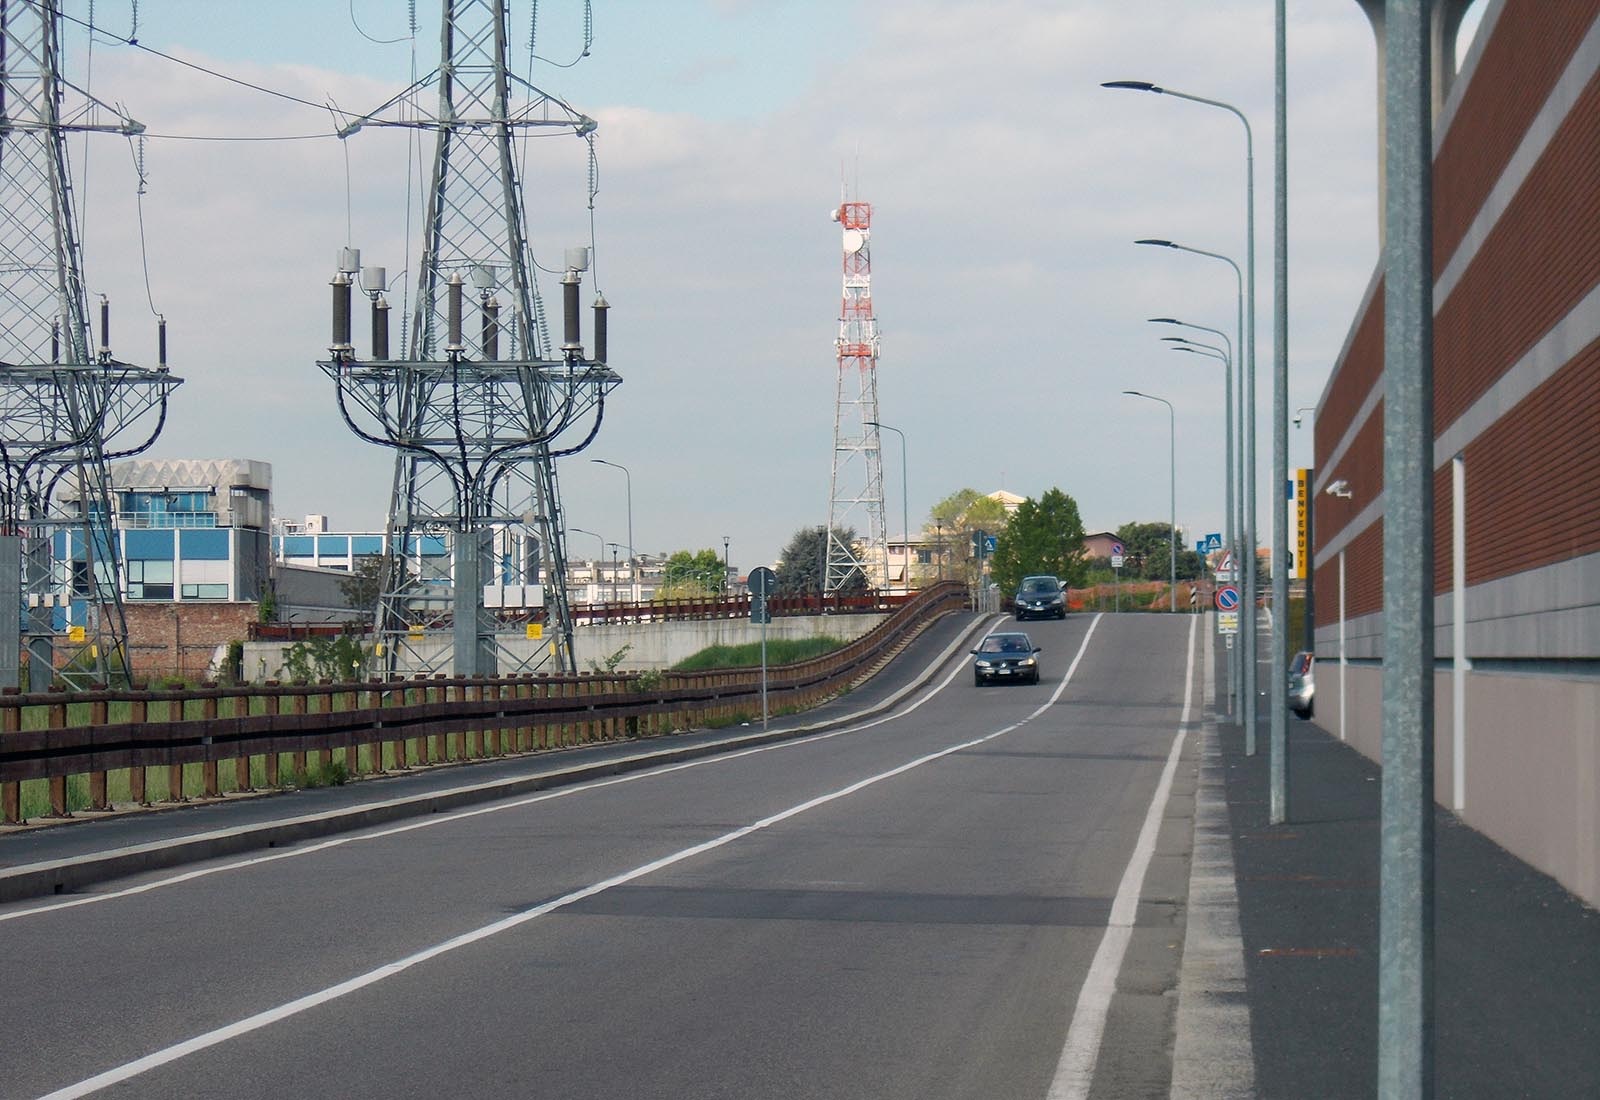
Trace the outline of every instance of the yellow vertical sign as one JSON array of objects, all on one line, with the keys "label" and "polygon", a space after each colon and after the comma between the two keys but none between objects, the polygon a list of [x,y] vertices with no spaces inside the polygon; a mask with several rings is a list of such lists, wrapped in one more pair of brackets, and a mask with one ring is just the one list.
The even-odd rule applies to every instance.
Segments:
[{"label": "yellow vertical sign", "polygon": [[1307,468],[1298,468],[1295,477],[1295,492],[1296,540],[1291,578],[1304,579],[1309,576],[1309,519],[1311,470]]}]

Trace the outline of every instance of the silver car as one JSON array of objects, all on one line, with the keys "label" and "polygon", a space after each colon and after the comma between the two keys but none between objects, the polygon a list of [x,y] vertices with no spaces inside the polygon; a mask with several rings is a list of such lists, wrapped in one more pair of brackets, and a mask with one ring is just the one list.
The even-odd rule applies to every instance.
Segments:
[{"label": "silver car", "polygon": [[1299,718],[1308,719],[1312,717],[1314,712],[1314,677],[1313,670],[1315,658],[1311,651],[1301,651],[1295,654],[1289,665],[1287,694],[1289,707]]}]

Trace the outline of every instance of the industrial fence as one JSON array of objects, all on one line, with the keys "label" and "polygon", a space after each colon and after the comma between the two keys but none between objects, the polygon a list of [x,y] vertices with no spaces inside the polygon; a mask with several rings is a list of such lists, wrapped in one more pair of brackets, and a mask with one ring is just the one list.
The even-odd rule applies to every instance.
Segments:
[{"label": "industrial fence", "polygon": [[[297,683],[170,690],[142,689],[0,694],[0,818],[12,825],[31,815],[64,817],[79,809],[108,811],[120,804],[146,805],[278,787],[342,782],[348,777],[729,723],[760,714],[761,673],[758,667],[700,672],[651,671],[593,675],[464,679],[439,676],[387,681]],[[769,706],[790,712],[819,703],[879,667],[934,618],[967,605],[966,588],[946,581],[916,594],[873,630],[830,654],[768,670]]]}]

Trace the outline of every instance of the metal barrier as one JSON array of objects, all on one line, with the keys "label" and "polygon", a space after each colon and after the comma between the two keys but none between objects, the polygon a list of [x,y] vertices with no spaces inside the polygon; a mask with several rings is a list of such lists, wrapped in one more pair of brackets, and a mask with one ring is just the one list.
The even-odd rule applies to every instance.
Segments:
[{"label": "metal barrier", "polygon": [[[294,784],[342,781],[344,777],[605,740],[655,735],[698,726],[724,724],[759,713],[760,669],[744,668],[698,672],[638,672],[570,677],[530,676],[489,679],[423,678],[390,681],[297,683],[181,690],[117,690],[0,695],[0,816],[6,824],[22,820],[21,783],[40,780],[48,784],[48,817],[70,817],[74,801],[93,811],[112,809],[112,777],[126,781],[128,801],[145,804]],[[769,697],[778,708],[801,709],[817,704],[875,669],[934,618],[967,605],[966,588],[946,581],[917,594],[867,634],[829,654],[769,670]]]}]

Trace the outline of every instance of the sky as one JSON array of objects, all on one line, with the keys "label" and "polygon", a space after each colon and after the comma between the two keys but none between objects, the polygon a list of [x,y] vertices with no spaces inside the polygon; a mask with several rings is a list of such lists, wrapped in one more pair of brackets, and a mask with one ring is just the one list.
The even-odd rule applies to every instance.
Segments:
[{"label": "sky", "polygon": [[[1273,5],[1271,0],[903,0],[593,0],[593,44],[583,59],[583,3],[545,0],[539,8],[532,82],[596,119],[599,168],[590,281],[610,301],[610,365],[623,377],[595,443],[557,466],[567,523],[625,544],[629,520],[623,475],[592,457],[630,469],[635,550],[653,553],[723,546],[741,572],[773,561],[796,529],[828,520],[840,289],[840,228],[828,219],[844,188],[873,205],[873,298],[882,338],[878,370],[880,420],[906,433],[904,486],[898,436],[884,435],[884,488],[891,536],[905,507],[916,530],[936,501],[963,487],[1033,496],[1058,486],[1074,498],[1089,532],[1168,518],[1167,410],[1121,393],[1135,389],[1172,401],[1177,523],[1191,542],[1224,524],[1222,366],[1168,349],[1147,317],[1170,316],[1233,332],[1237,296],[1231,271],[1213,260],[1131,243],[1154,236],[1245,259],[1244,132],[1231,114],[1173,98],[1099,88],[1101,81],[1134,78],[1237,105],[1251,120],[1255,140],[1258,537],[1271,544]],[[67,37],[72,78],[147,126],[142,197],[131,143],[102,134],[72,140],[89,292],[110,297],[117,358],[153,365],[156,311],[168,319],[171,369],[184,379],[151,457],[260,459],[272,463],[277,515],[327,514],[338,531],[381,529],[389,498],[392,457],[349,433],[316,360],[326,358],[335,252],[347,243],[390,271],[397,305],[422,238],[415,215],[428,162],[392,130],[332,138],[333,114],[79,31]],[[1377,260],[1375,46],[1354,0],[1288,2],[1289,412],[1317,404]],[[397,0],[141,1],[136,6],[140,44],[239,80],[348,113],[373,109],[438,64],[438,4]],[[532,142],[524,184],[529,244],[545,264],[591,239],[583,143],[567,138]],[[512,68],[527,74],[530,5],[510,4]],[[100,0],[94,18],[115,36],[133,29],[134,4]],[[1289,436],[1289,466],[1311,464],[1311,414]]]}]

